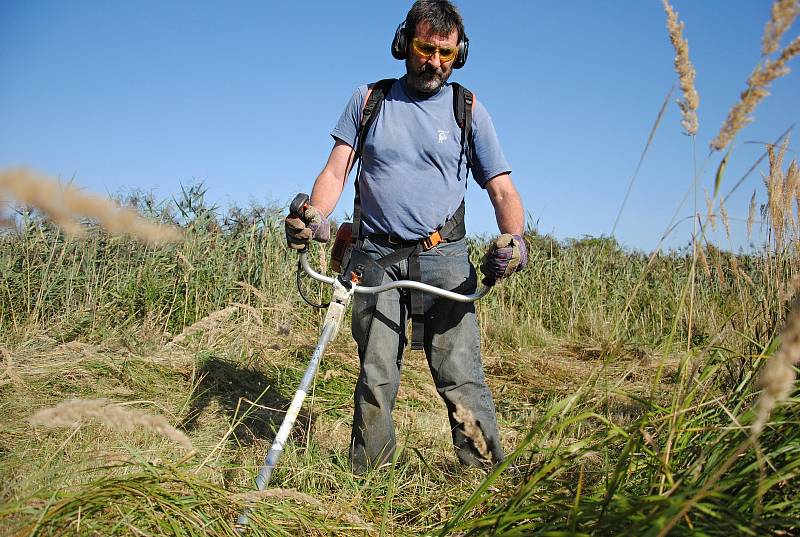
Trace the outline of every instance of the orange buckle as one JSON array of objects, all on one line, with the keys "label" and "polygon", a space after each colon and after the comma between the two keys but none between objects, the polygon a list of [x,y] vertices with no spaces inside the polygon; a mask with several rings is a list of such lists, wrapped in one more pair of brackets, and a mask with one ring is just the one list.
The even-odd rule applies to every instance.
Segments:
[{"label": "orange buckle", "polygon": [[427,251],[433,248],[439,244],[443,242],[443,240],[438,230],[435,230],[430,236],[426,238],[422,241],[423,250]]}]

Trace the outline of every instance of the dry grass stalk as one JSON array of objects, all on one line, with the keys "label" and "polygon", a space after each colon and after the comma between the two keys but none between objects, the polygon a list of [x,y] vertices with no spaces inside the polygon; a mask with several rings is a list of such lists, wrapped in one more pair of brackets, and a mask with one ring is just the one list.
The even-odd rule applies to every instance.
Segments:
[{"label": "dry grass stalk", "polygon": [[741,283],[740,274],[741,270],[735,253],[729,253],[728,258],[728,263],[730,267],[732,275],[733,275],[737,285],[741,287]]},{"label": "dry grass stalk", "polygon": [[5,364],[5,368],[2,375],[0,378],[0,386],[11,383],[12,384],[24,384],[21,378],[14,369],[11,353],[6,349],[0,346],[0,356],[2,356]]},{"label": "dry grass stalk", "polygon": [[84,418],[95,418],[110,429],[127,431],[140,430],[146,430],[159,434],[172,441],[189,451],[194,450],[191,441],[186,434],[170,425],[168,421],[161,415],[152,414],[136,409],[128,408],[117,405],[105,399],[90,400],[72,399],[60,403],[54,407],[39,410],[28,420],[32,425],[50,428],[63,427],[74,427],[80,424]]},{"label": "dry grass stalk", "polygon": [[739,270],[739,274],[741,277],[750,287],[755,288],[755,285],[751,277],[749,276],[745,270],[740,267]]},{"label": "dry grass stalk", "polygon": [[758,103],[770,93],[766,89],[772,81],[788,73],[789,69],[785,64],[800,52],[800,35],[784,48],[778,58],[772,61],[767,60],[757,66],[748,79],[746,89],[741,93],[740,101],[731,108],[725,122],[716,137],[711,141],[710,146],[712,150],[721,150],[728,146],[740,129],[752,121],[751,115]]},{"label": "dry grass stalk", "polygon": [[242,493],[232,495],[231,499],[235,501],[246,502],[255,501],[267,498],[273,498],[291,500],[301,504],[305,504],[324,509],[324,504],[317,499],[307,494],[294,489],[282,488],[273,488],[269,489]]},{"label": "dry grass stalk", "polygon": [[800,187],[800,170],[795,160],[792,160],[787,170],[785,182],[786,186],[784,190],[784,213],[791,222],[795,238],[799,238],[798,228],[799,224],[798,217],[799,215],[795,212],[797,195]]},{"label": "dry grass stalk", "polygon": [[783,302],[789,302],[797,295],[800,290],[800,274],[795,274],[788,282],[784,282],[780,291],[779,295],[779,299]]},{"label": "dry grass stalk", "polygon": [[260,313],[252,306],[242,303],[236,302],[231,305],[246,311],[250,314],[250,318],[259,326],[263,326],[263,321]]},{"label": "dry grass stalk", "polygon": [[229,318],[239,309],[239,305],[232,305],[214,312],[202,318],[186,328],[178,335],[173,338],[171,343],[176,344],[180,343],[189,337],[198,333],[204,332],[212,329]]},{"label": "dry grass stalk", "polygon": [[667,0],[662,0],[667,16],[667,27],[670,39],[676,52],[674,61],[675,69],[679,76],[680,84],[684,99],[677,101],[683,117],[681,123],[687,135],[694,136],[698,129],[698,119],[696,110],[699,105],[699,96],[695,87],[695,78],[696,72],[689,58],[688,41],[682,37],[684,22],[678,22],[678,15]]},{"label": "dry grass stalk", "polygon": [[110,200],[83,192],[71,185],[61,185],[57,181],[23,168],[0,170],[0,192],[4,192],[19,203],[35,207],[62,229],[67,234],[81,236],[85,232],[77,219],[85,218],[95,221],[108,232],[115,235],[128,235],[152,244],[157,244],[179,240],[181,236],[177,229],[152,223],[142,218],[132,209],[120,207]]},{"label": "dry grass stalk", "polygon": [[706,256],[702,243],[698,243],[697,248],[697,255],[698,259],[706,274],[710,278],[712,274],[707,257]]},{"label": "dry grass stalk", "polygon": [[328,513],[354,526],[358,526],[365,529],[370,534],[376,533],[372,525],[362,520],[359,516],[354,513],[342,510],[339,506],[334,507],[325,504],[319,500],[307,494],[294,489],[282,488],[273,488],[259,491],[255,491],[231,495],[231,499],[238,502],[251,503],[268,498],[273,498],[293,501],[305,505],[311,506],[324,513]]},{"label": "dry grass stalk", "polygon": [[747,223],[747,237],[749,241],[752,236],[752,226],[755,219],[756,211],[756,192],[754,189],[750,202]]},{"label": "dry grass stalk", "polygon": [[765,28],[762,40],[762,55],[769,56],[778,50],[782,36],[792,24],[800,11],[800,3],[796,0],[776,0],[772,6],[771,11],[771,18]]},{"label": "dry grass stalk", "polygon": [[193,265],[188,259],[180,250],[176,250],[176,255],[178,259],[184,266],[189,272],[195,271],[195,267]]},{"label": "dry grass stalk", "polygon": [[265,303],[270,304],[274,302],[274,300],[269,299],[265,294],[255,287],[248,283],[243,281],[240,281],[236,284],[243,289],[250,291],[253,295],[261,301]]},{"label": "dry grass stalk", "polygon": [[756,418],[752,426],[751,433],[753,437],[757,437],[761,432],[776,404],[789,396],[794,385],[795,379],[794,365],[800,362],[800,297],[795,297],[793,304],[781,336],[781,344],[779,349],[763,368],[760,377],[760,384],[763,389],[756,406]]},{"label": "dry grass stalk", "polygon": [[456,404],[456,411],[453,416],[457,422],[463,425],[464,429],[464,435],[471,440],[474,446],[482,458],[488,461],[492,461],[492,455],[488,448],[484,435],[471,411],[462,405]]},{"label": "dry grass stalk", "polygon": [[320,270],[321,274],[327,274],[328,268],[328,261],[327,252],[325,248],[318,248],[318,258]]},{"label": "dry grass stalk", "polygon": [[718,275],[720,281],[723,286],[726,284],[726,278],[722,262],[722,252],[718,249],[715,248],[712,254],[712,256],[714,263],[715,269]]}]

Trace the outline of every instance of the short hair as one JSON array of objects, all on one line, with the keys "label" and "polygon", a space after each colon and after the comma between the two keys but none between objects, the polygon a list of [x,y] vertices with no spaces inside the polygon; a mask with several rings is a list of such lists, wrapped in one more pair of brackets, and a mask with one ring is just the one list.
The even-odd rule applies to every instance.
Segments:
[{"label": "short hair", "polygon": [[456,28],[459,42],[463,40],[465,35],[462,17],[455,6],[447,0],[417,0],[413,5],[406,16],[405,33],[409,40],[414,37],[418,24],[423,21],[427,22],[435,34],[444,36],[448,35]]}]

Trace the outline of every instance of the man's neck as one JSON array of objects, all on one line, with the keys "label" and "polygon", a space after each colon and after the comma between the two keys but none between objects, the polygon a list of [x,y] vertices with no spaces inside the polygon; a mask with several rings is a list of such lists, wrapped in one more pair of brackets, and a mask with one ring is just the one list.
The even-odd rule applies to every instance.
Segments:
[{"label": "man's neck", "polygon": [[428,99],[437,95],[441,92],[445,85],[443,85],[434,91],[429,93],[424,92],[420,92],[412,88],[407,82],[407,74],[400,78],[404,89],[409,96],[416,100],[424,100]]}]

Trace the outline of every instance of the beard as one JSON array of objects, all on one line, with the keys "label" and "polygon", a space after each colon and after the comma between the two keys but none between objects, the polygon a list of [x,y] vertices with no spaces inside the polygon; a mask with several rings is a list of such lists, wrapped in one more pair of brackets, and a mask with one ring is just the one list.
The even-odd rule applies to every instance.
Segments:
[{"label": "beard", "polygon": [[437,92],[447,81],[452,72],[452,68],[445,70],[440,67],[437,68],[427,63],[416,70],[406,59],[407,76],[406,78],[408,87],[417,93],[425,95],[431,95]]}]

